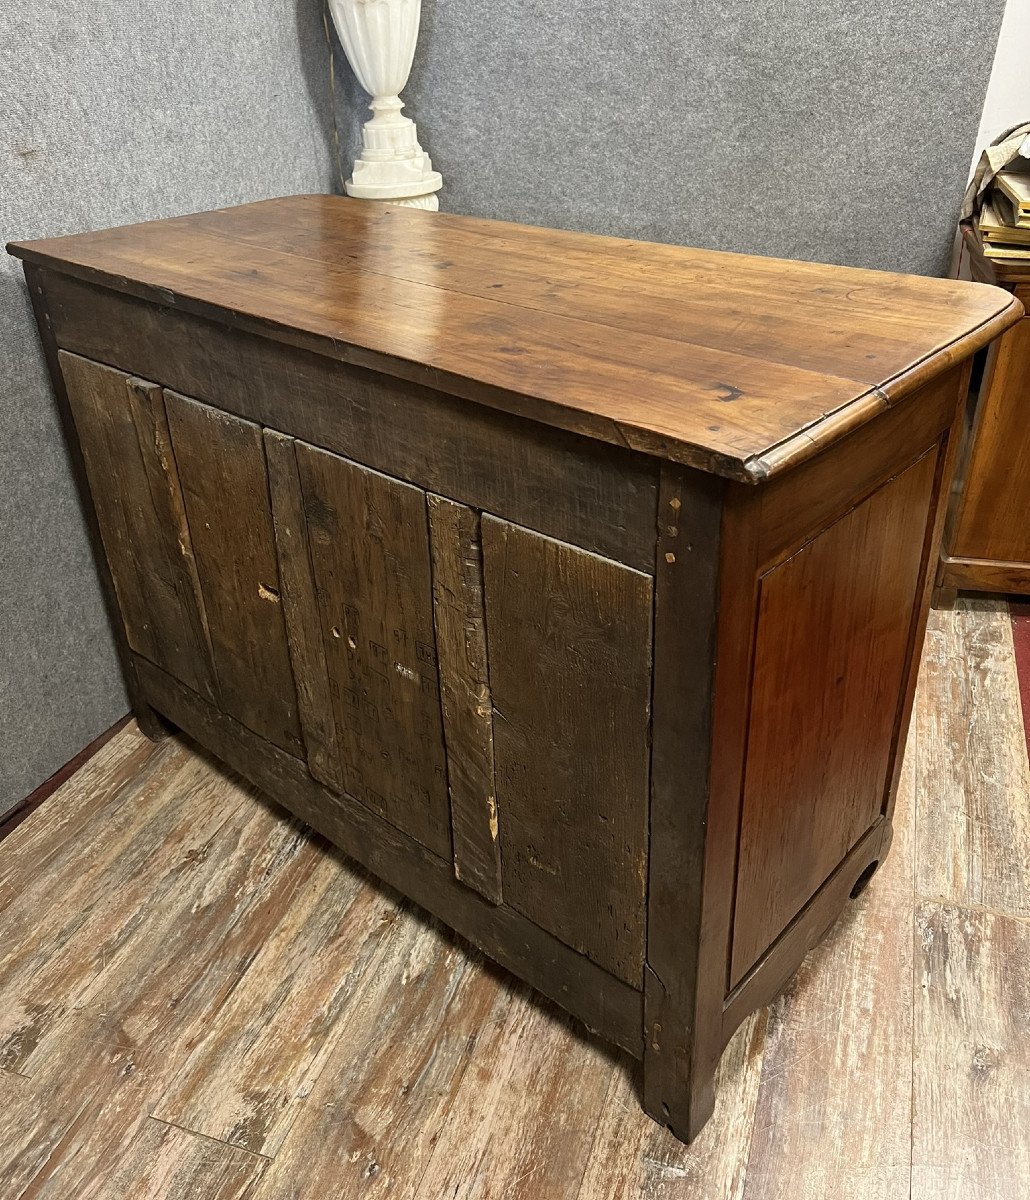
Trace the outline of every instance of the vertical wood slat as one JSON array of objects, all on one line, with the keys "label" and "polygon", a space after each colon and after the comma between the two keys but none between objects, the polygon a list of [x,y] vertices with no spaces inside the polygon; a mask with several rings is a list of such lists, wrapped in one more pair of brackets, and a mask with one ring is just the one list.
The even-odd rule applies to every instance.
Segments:
[{"label": "vertical wood slat", "polygon": [[217,682],[206,611],[169,430],[165,400],[161,389],[136,379],[127,381],[128,400],[157,520],[157,533],[164,540],[166,561],[176,566],[173,583],[183,617],[188,624],[190,645],[195,648],[190,673],[194,681],[183,679],[206,697],[217,702]]},{"label": "vertical wood slat", "polygon": [[311,565],[315,583],[345,791],[441,857],[451,859],[451,833],[433,615],[432,584],[426,492],[302,442],[296,447]]},{"label": "vertical wood slat", "polygon": [[259,426],[166,390],[167,415],[206,611],[223,708],[248,728],[296,756],[303,752],[296,694],[286,637],[263,441]]},{"label": "vertical wood slat", "polygon": [[428,498],[433,568],[434,613],[447,761],[455,876],[498,905],[502,900],[501,864],[494,773],[493,716],[489,683],[479,514],[475,510],[431,493]]},{"label": "vertical wood slat", "polygon": [[275,540],[278,556],[283,609],[297,695],[299,716],[309,768],[314,778],[340,792],[344,785],[325,651],[309,552],[295,439],[268,429],[263,430]]},{"label": "vertical wood slat", "polygon": [[175,461],[172,453],[162,390],[156,385],[133,379],[118,371],[61,351],[58,357],[83,452],[103,542],[129,646],[210,700],[216,700],[216,688],[205,614]]},{"label": "vertical wood slat", "polygon": [[494,731],[496,793],[503,834],[502,874],[505,902],[631,986],[642,986],[647,849],[652,593],[651,576],[484,514],[481,524]]}]

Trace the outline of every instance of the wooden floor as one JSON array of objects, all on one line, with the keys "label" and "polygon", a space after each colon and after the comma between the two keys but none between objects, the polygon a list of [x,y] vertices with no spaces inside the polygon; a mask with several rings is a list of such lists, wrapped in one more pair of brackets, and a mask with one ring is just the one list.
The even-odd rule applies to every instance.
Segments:
[{"label": "wooden floor", "polygon": [[561,1016],[178,740],[152,746],[130,724],[0,846],[0,1200],[237,1200],[410,1197],[416,1200],[658,1198],[987,1200],[1030,1195],[1030,782],[1007,612],[1002,604],[963,601],[955,612],[933,615],[890,860],[773,1007],[747,1022],[724,1056],[715,1117],[692,1148],[682,1146],[641,1114],[634,1065],[581,1035]]}]

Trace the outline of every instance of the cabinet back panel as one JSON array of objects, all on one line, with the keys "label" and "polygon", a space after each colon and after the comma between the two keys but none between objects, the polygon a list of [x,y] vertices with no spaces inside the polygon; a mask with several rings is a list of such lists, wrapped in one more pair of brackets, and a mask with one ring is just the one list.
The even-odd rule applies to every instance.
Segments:
[{"label": "cabinet back panel", "polygon": [[651,658],[652,579],[638,572],[484,514],[482,540],[497,798],[504,901],[629,984],[641,986],[644,940]]},{"label": "cabinet back panel", "polygon": [[928,518],[938,456],[936,447],[761,579],[746,764],[733,940],[731,985],[737,984],[880,815],[886,797],[892,742],[914,614],[913,603],[926,547]]},{"label": "cabinet back panel", "polygon": [[282,605],[262,435],[256,425],[168,391],[165,396],[172,441],[205,604],[222,706],[245,726],[293,754],[302,753],[302,742]]}]

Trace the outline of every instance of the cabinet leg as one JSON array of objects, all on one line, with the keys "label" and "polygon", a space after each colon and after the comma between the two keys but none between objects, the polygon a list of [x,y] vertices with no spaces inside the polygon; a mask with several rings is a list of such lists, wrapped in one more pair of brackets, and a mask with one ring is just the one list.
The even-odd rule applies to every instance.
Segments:
[{"label": "cabinet leg", "polygon": [[173,727],[149,705],[140,701],[134,701],[132,705],[132,713],[142,733],[153,742],[159,742],[173,732]]},{"label": "cabinet leg", "polygon": [[938,587],[934,589],[931,604],[934,609],[942,611],[949,611],[953,609],[955,605],[957,597],[957,590],[953,588],[943,587]]},{"label": "cabinet leg", "polygon": [[670,1079],[669,1074],[645,1054],[644,1069],[644,1108],[650,1117],[667,1128],[682,1142],[689,1143],[697,1136],[713,1114],[715,1103],[715,1070],[700,1072],[695,1070],[692,1077]]}]

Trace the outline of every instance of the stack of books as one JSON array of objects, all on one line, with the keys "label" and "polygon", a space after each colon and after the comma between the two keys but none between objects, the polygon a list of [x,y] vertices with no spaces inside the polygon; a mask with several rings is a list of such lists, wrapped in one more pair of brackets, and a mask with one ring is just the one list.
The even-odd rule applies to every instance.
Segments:
[{"label": "stack of books", "polygon": [[979,216],[975,218],[971,229],[967,231],[966,240],[972,259],[986,260],[999,282],[1007,281],[1016,282],[1030,275],[1030,172],[1003,171],[996,175],[985,197]]}]

